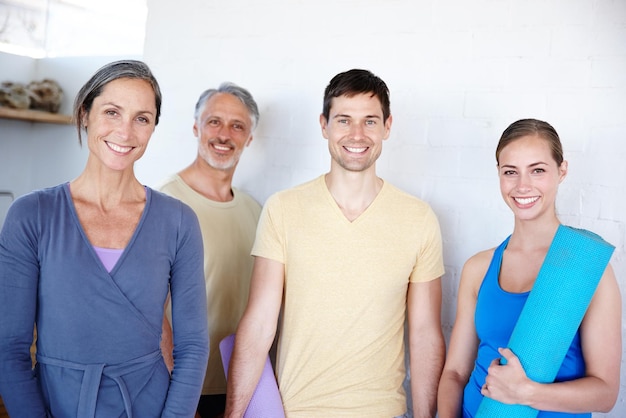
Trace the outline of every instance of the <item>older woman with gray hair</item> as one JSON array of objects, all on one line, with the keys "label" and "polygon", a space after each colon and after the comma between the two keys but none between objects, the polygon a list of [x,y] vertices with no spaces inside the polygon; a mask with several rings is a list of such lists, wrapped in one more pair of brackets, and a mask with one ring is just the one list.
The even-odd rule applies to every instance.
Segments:
[{"label": "older woman with gray hair", "polygon": [[[10,209],[0,235],[0,392],[11,417],[137,417],[194,416],[208,356],[208,340],[204,289],[202,241],[196,216],[187,205],[142,185],[134,176],[134,164],[144,153],[160,116],[161,94],[157,81],[143,62],[128,60],[110,63],[98,70],[77,95],[73,110],[80,140],[85,132],[89,154],[85,169],[76,179],[58,186],[32,192],[16,200]],[[172,300],[172,317],[176,332],[174,339],[175,366],[170,376],[159,348],[164,303],[169,290]],[[36,364],[33,369],[29,351],[33,338],[33,326],[37,330]]]}]

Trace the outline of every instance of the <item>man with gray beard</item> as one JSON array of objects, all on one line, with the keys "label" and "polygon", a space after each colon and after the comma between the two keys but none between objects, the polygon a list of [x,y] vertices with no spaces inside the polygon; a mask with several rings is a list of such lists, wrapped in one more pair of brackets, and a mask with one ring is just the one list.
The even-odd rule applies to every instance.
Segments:
[{"label": "man with gray beard", "polygon": [[[207,312],[210,342],[210,354],[197,416],[204,418],[221,417],[225,409],[226,383],[218,343],[228,335],[234,333],[246,306],[253,262],[253,258],[250,254],[261,209],[259,203],[249,195],[233,187],[232,180],[242,152],[250,143],[259,118],[258,106],[252,96],[247,90],[232,83],[225,82],[216,89],[209,89],[202,93],[196,105],[193,132],[198,141],[198,151],[196,159],[186,168],[169,178],[159,190],[181,200],[195,210],[200,224],[204,247],[204,267],[208,307]],[[173,364],[172,354],[169,344],[171,333],[168,318],[165,318],[162,347],[164,355]]]}]

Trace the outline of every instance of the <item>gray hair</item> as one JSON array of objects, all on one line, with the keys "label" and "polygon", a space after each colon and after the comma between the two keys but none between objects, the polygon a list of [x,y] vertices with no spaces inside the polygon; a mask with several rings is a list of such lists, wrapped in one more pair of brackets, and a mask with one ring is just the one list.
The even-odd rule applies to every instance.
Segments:
[{"label": "gray hair", "polygon": [[238,98],[246,107],[252,122],[252,131],[256,128],[259,118],[259,113],[258,106],[250,92],[246,89],[239,86],[231,82],[224,82],[216,89],[208,89],[201,94],[195,107],[194,117],[197,122],[207,101],[216,94],[221,93],[228,93]]},{"label": "gray hair", "polygon": [[135,60],[120,60],[105,65],[98,70],[86,83],[80,90],[77,95],[74,102],[73,117],[77,128],[79,143],[82,143],[81,132],[85,128],[83,122],[84,115],[90,112],[94,99],[100,95],[107,84],[115,80],[123,78],[127,78],[143,80],[148,82],[152,88],[155,96],[156,115],[155,120],[155,125],[158,124],[161,111],[162,95],[157,81],[149,68],[144,62]]}]

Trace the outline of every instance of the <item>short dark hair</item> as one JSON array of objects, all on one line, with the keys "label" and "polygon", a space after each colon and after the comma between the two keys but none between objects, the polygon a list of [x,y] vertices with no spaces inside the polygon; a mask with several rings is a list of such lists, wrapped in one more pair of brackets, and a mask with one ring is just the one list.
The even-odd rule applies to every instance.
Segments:
[{"label": "short dark hair", "polygon": [[344,96],[351,97],[358,94],[371,93],[371,96],[376,96],[380,101],[383,113],[383,123],[387,120],[390,115],[390,102],[389,89],[383,80],[368,70],[360,69],[350,69],[352,70],[340,73],[333,77],[325,89],[322,115],[328,120],[330,116],[330,111],[332,99],[337,97]]},{"label": "short dark hair", "polygon": [[81,133],[84,128],[83,123],[83,116],[88,113],[91,109],[94,99],[100,95],[107,84],[115,80],[125,78],[144,80],[148,82],[152,88],[155,96],[156,115],[155,120],[155,125],[158,124],[160,116],[162,97],[159,85],[156,79],[149,68],[144,62],[135,60],[121,60],[106,64],[98,70],[83,86],[78,93],[74,102],[73,117],[77,128],[79,143],[82,143]]},{"label": "short dark hair", "polygon": [[549,144],[552,156],[559,167],[564,159],[562,145],[558,134],[554,127],[548,123],[544,121],[528,118],[530,119],[521,119],[509,125],[503,132],[497,146],[495,153],[496,160],[499,166],[499,157],[502,150],[510,143],[522,137],[535,135],[547,141]]}]

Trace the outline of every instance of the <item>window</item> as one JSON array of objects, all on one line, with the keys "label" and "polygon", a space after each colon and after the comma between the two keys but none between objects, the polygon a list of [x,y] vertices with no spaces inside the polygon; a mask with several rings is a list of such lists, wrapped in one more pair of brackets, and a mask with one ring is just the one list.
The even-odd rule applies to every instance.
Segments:
[{"label": "window", "polygon": [[146,0],[0,0],[0,51],[39,58],[47,57],[80,56],[140,55],[143,51],[147,10]]}]

